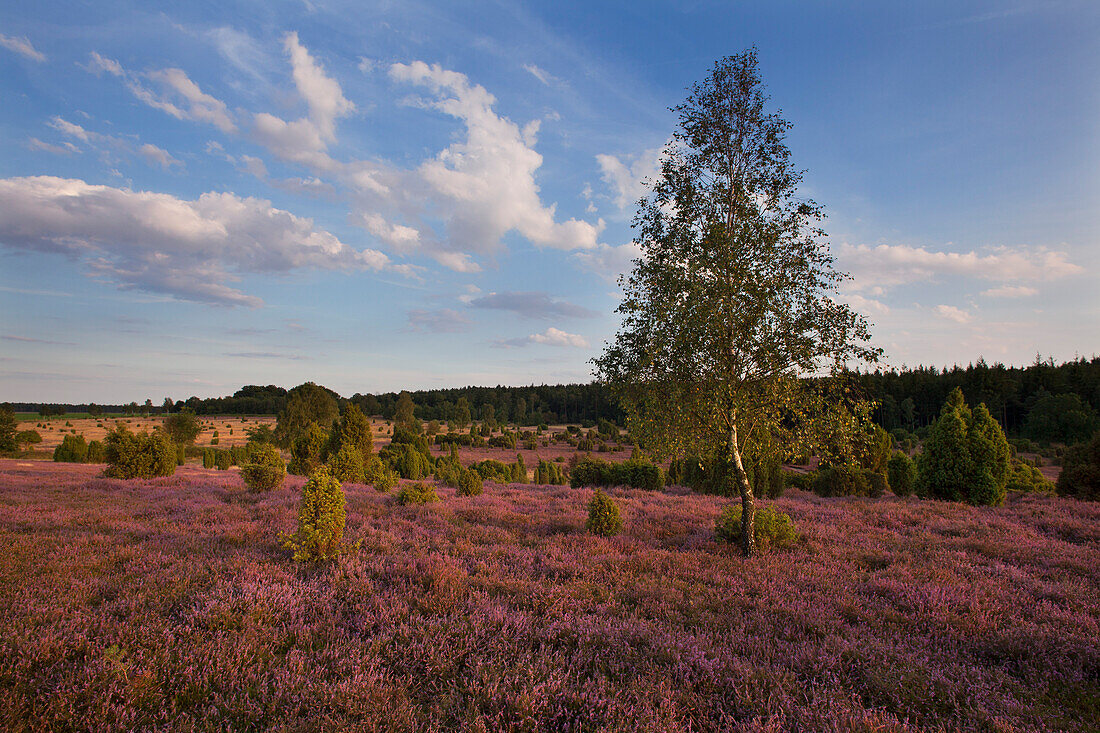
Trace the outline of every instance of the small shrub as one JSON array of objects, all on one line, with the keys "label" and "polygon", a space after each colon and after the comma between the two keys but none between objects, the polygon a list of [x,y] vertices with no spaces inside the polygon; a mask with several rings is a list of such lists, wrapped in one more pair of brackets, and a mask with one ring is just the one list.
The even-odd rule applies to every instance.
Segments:
[{"label": "small shrub", "polygon": [[396,497],[399,503],[406,506],[410,505],[430,503],[439,501],[438,497],[435,491],[434,485],[424,482],[414,482],[402,486]]},{"label": "small shrub", "polygon": [[623,527],[623,522],[619,508],[612,498],[597,488],[588,506],[588,517],[585,529],[594,534],[605,537],[609,537],[619,534]]},{"label": "small shrub", "polygon": [[485,480],[489,480],[499,483],[509,483],[512,477],[511,468],[503,462],[491,459],[489,459],[472,464],[470,468],[475,471]]},{"label": "small shrub", "polygon": [[1097,432],[1090,441],[1069,447],[1064,454],[1062,471],[1057,481],[1056,488],[1059,495],[1094,501],[1100,500],[1100,432]]},{"label": "small shrub", "polygon": [[1020,492],[1053,494],[1055,488],[1054,484],[1046,479],[1038,469],[1019,460],[1014,460],[1010,463],[1008,477],[1005,490]]},{"label": "small shrub", "polygon": [[[754,532],[757,548],[761,551],[793,545],[800,538],[788,514],[779,511],[771,505],[756,508],[754,520]],[[718,539],[740,546],[742,538],[741,520],[742,516],[742,506],[738,503],[725,507],[716,522],[715,533]]]},{"label": "small shrub", "polygon": [[869,496],[872,490],[867,472],[855,465],[825,466],[818,470],[813,485],[813,491],[823,497],[858,496]]},{"label": "small shrub", "polygon": [[241,477],[248,489],[253,492],[268,491],[275,489],[282,483],[286,475],[286,466],[278,450],[270,445],[264,445],[253,449],[249,462],[241,467]]},{"label": "small shrub", "polygon": [[220,441],[220,437],[214,436],[216,437],[212,437],[210,441],[210,445],[219,445]]},{"label": "small shrub", "polygon": [[88,449],[86,441],[83,435],[65,435],[61,444],[56,447],[53,454],[53,461],[58,462],[65,462],[80,463],[85,462]]},{"label": "small shrub", "polygon": [[915,462],[902,452],[895,452],[888,461],[887,468],[888,483],[894,494],[900,497],[910,496],[913,492],[917,476],[917,470]]},{"label": "small shrub", "polygon": [[483,494],[483,481],[480,475],[475,471],[467,469],[461,469],[457,478],[457,496],[476,496]]},{"label": "small shrub", "polygon": [[783,471],[782,478],[785,486],[796,488],[803,491],[812,491],[814,483],[816,479],[816,472],[810,472],[802,473],[791,471]]},{"label": "small shrub", "polygon": [[541,459],[535,469],[534,483],[542,485],[563,485],[567,482],[565,476],[559,465],[542,460]]},{"label": "small shrub", "polygon": [[330,471],[335,478],[342,483],[362,483],[364,474],[364,462],[361,450],[349,443],[344,443],[339,450],[330,456],[328,463]]},{"label": "small shrub", "polygon": [[298,517],[297,532],[291,536],[283,536],[284,546],[294,551],[293,557],[295,561],[312,562],[332,559],[339,555],[344,548],[342,541],[346,523],[346,499],[339,481],[331,475],[327,466],[321,466],[309,478],[303,488]]},{"label": "small shrub", "polygon": [[218,470],[228,470],[232,464],[232,456],[230,452],[225,450],[216,451],[215,460],[215,465]]},{"label": "small shrub", "polygon": [[211,448],[203,449],[203,467],[208,469],[216,467],[216,455],[217,451]]},{"label": "small shrub", "polygon": [[98,440],[93,440],[88,442],[88,449],[85,458],[85,463],[101,464],[106,462],[106,449],[104,443]]},{"label": "small shrub", "polygon": [[185,446],[180,444],[175,445],[176,453],[176,463],[177,467],[185,465],[186,453]]},{"label": "small shrub", "polygon": [[869,487],[868,496],[872,498],[878,498],[884,495],[885,491],[889,488],[888,480],[885,474],[874,471],[866,471],[866,475]]},{"label": "small shrub", "polygon": [[111,478],[152,478],[172,475],[176,468],[176,448],[165,435],[158,433],[132,433],[124,426],[120,426],[106,436],[105,458],[108,464],[105,475]]}]

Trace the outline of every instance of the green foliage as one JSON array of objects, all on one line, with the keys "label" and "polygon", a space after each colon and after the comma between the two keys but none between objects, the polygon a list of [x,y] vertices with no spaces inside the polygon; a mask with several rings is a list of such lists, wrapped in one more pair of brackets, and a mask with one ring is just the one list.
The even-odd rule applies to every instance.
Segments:
[{"label": "green foliage", "polygon": [[472,419],[470,406],[468,400],[464,396],[459,398],[458,402],[456,403],[455,410],[451,423],[457,430],[462,430],[469,426]]},{"label": "green foliage", "polygon": [[470,468],[475,471],[485,480],[490,480],[502,484],[511,482],[512,472],[511,467],[503,462],[491,459],[488,459],[483,461],[472,464]]},{"label": "green foliage", "polygon": [[86,441],[83,435],[70,435],[64,435],[61,443],[55,449],[53,455],[53,461],[58,462],[67,462],[80,463],[85,462],[88,449]]},{"label": "green foliage", "polygon": [[873,489],[869,476],[869,472],[857,465],[849,464],[821,467],[816,473],[812,487],[814,492],[824,497],[871,496]]},{"label": "green foliage", "polygon": [[216,450],[214,463],[216,468],[219,470],[227,470],[233,465],[232,454],[227,450]]},{"label": "green foliage", "polygon": [[588,505],[588,516],[585,529],[594,534],[605,537],[615,536],[621,532],[623,527],[623,522],[619,508],[612,498],[597,488]]},{"label": "green foliage", "polygon": [[339,421],[334,421],[333,426],[324,454],[325,461],[330,456],[338,452],[342,446],[349,445],[360,453],[364,461],[373,451],[373,437],[369,421],[356,404],[348,403]]},{"label": "green foliage", "polygon": [[514,450],[517,444],[517,437],[515,433],[505,430],[500,436],[491,436],[487,441],[489,447],[493,447],[504,448]]},{"label": "green foliage", "polygon": [[870,435],[859,462],[862,467],[875,474],[885,475],[887,471],[887,464],[892,454],[892,439],[885,429],[876,424],[870,424],[869,429]]},{"label": "green foliage", "polygon": [[[330,391],[311,382],[307,382],[289,391],[286,407],[279,415],[274,433],[275,442],[282,447],[292,447],[300,436],[309,430],[312,424],[328,425],[337,418],[339,413],[337,400]],[[298,466],[309,473],[317,464]]]},{"label": "green foliage", "polygon": [[1041,389],[1024,422],[1023,429],[1024,435],[1032,440],[1070,444],[1088,440],[1097,425],[1095,412],[1089,404],[1083,401],[1079,395],[1072,393],[1054,395]]},{"label": "green foliage", "polygon": [[1055,493],[1055,487],[1054,483],[1046,479],[1037,468],[1022,461],[1013,459],[1010,464],[1005,490],[1017,492],[1051,494]]},{"label": "green foliage", "polygon": [[208,469],[216,467],[216,455],[218,451],[212,448],[207,448],[203,450],[202,458],[203,456],[203,467]]},{"label": "green foliage", "polygon": [[270,425],[265,424],[261,424],[256,426],[246,429],[245,433],[249,443],[268,444],[274,442],[274,432]]},{"label": "green foliage", "polygon": [[614,463],[586,456],[571,469],[570,483],[573,488],[585,486],[626,486],[651,490],[660,490],[664,484],[664,473],[659,467],[641,458],[633,458],[621,463]]},{"label": "green foliage", "polygon": [[402,391],[399,395],[395,406],[394,423],[395,433],[397,428],[404,428],[418,434],[421,428],[420,422],[415,417],[415,406],[410,394],[406,391]]},{"label": "green foliage", "polygon": [[108,434],[105,441],[105,458],[108,466],[104,474],[111,478],[147,478],[170,476],[174,473],[177,465],[175,445],[162,433],[132,433],[122,424]]},{"label": "green foliage", "polygon": [[322,462],[322,453],[328,439],[328,434],[318,423],[311,423],[300,431],[290,447],[291,460],[287,468],[290,473],[297,475],[311,475]]},{"label": "green foliage", "polygon": [[913,492],[917,476],[917,468],[915,462],[902,452],[895,452],[888,461],[887,466],[888,483],[894,494],[900,497],[910,496]]},{"label": "green foliage", "polygon": [[1009,464],[1010,450],[1002,430],[983,404],[971,411],[966,404],[961,391],[957,389],[951,393],[943,408],[939,419],[932,425],[917,462],[918,472],[916,491],[920,497],[954,501],[965,501],[977,505],[1000,505],[1004,501]]},{"label": "green foliage", "polygon": [[18,450],[16,436],[18,423],[15,417],[14,410],[6,405],[0,408],[0,452],[12,452]]},{"label": "green foliage", "polygon": [[[686,486],[703,493],[730,496],[740,494],[737,485],[729,476],[731,468],[725,458],[719,457],[704,460],[694,455],[675,459],[670,464],[667,480],[667,484]],[[743,457],[747,479],[756,497],[779,498],[786,486],[777,452],[770,450],[757,450],[750,448]]]},{"label": "green foliage", "polygon": [[1083,500],[1100,501],[1100,432],[1097,432],[1089,442],[1075,445],[1066,450],[1063,460],[1063,466],[1056,485],[1057,494]]},{"label": "green foliage", "polygon": [[[662,156],[661,170],[634,219],[641,254],[623,285],[622,328],[595,364],[598,380],[607,384],[626,412],[628,433],[658,457],[693,455],[720,458],[727,467],[741,465],[737,455],[759,434],[778,436],[791,445],[811,442],[823,432],[838,446],[859,432],[868,407],[861,395],[845,388],[845,364],[876,362],[880,351],[869,346],[867,322],[835,295],[844,275],[835,270],[818,225],[824,211],[797,193],[803,174],[792,164],[784,136],[790,125],[776,114],[765,112],[765,94],[754,49],[717,61],[709,77],[694,85],[686,101],[677,107],[679,125]],[[727,469],[722,475],[732,484],[725,492],[753,499],[746,472]],[[753,532],[746,533],[744,552],[753,553]],[[813,381],[800,378],[815,373],[823,376]]]},{"label": "green foliage", "polygon": [[[755,510],[754,532],[757,546],[762,550],[791,546],[798,541],[799,536],[788,514],[778,511],[774,506],[768,505]],[[740,546],[742,542],[742,506],[738,503],[729,505],[724,508],[716,522],[715,533],[718,539]]]},{"label": "green foliage", "polygon": [[550,462],[540,460],[534,472],[534,483],[541,485],[562,485],[566,484],[566,478],[560,466]]},{"label": "green foliage", "polygon": [[176,463],[177,467],[185,465],[186,455],[186,450],[184,445],[175,444],[176,459]]},{"label": "green foliage", "polygon": [[278,487],[283,481],[286,475],[286,467],[282,457],[277,449],[269,444],[255,444],[250,452],[249,462],[241,466],[240,472],[243,481],[250,491],[254,492],[269,491]]},{"label": "green foliage", "polygon": [[[185,408],[179,412],[168,415],[162,423],[161,428],[172,442],[178,445],[188,445],[194,442],[201,431],[201,424],[198,418],[192,410]],[[217,437],[216,430],[213,436]]]},{"label": "green foliage", "polygon": [[480,475],[475,471],[467,469],[461,469],[457,478],[457,496],[476,496],[483,494],[483,481]]},{"label": "green foliage", "polygon": [[36,430],[24,430],[16,433],[15,440],[18,446],[22,447],[24,449],[29,446],[38,444],[42,442],[42,437]]},{"label": "green foliage", "polygon": [[383,461],[402,478],[418,480],[431,473],[433,468],[432,461],[428,458],[412,443],[391,443],[382,450],[379,454]]},{"label": "green foliage", "polygon": [[527,471],[523,457],[521,454],[517,454],[515,463],[511,467],[511,483],[527,483],[528,479]]},{"label": "green foliage", "polygon": [[440,501],[435,491],[434,485],[424,482],[415,482],[402,485],[396,497],[397,501],[403,505],[415,505],[436,502]]},{"label": "green foliage", "polygon": [[106,462],[106,447],[103,442],[97,440],[93,440],[88,442],[88,447],[84,462],[92,464],[100,464]]},{"label": "green foliage", "polygon": [[364,479],[364,463],[363,454],[359,448],[349,442],[342,445],[339,450],[332,454],[328,460],[328,466],[331,473],[340,483],[362,483]]},{"label": "green foliage", "polygon": [[333,477],[326,466],[320,466],[309,478],[303,488],[296,534],[284,537],[284,546],[294,551],[293,557],[295,561],[312,562],[333,559],[345,549],[342,541],[346,523],[346,499],[339,481]]}]

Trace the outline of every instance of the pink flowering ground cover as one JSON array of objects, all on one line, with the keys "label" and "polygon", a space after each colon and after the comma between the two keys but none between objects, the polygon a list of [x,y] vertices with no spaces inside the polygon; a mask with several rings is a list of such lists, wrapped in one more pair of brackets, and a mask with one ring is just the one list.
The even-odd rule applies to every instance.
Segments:
[{"label": "pink flowering ground cover", "polygon": [[96,466],[0,461],[0,728],[7,730],[707,731],[1090,731],[1100,718],[1100,506],[1055,498],[1014,498],[998,509],[894,499],[822,499],[795,491],[774,503],[791,515],[804,536],[796,547],[747,561],[713,539],[713,525],[723,500],[678,492],[612,491],[626,519],[623,536],[602,540],[583,531],[589,490],[489,483],[483,496],[461,498],[442,486],[440,504],[406,508],[368,486],[348,485],[348,538],[363,546],[330,565],[295,565],[277,535],[294,529],[301,477],[259,498],[246,493],[237,474],[185,467],[168,479],[129,481],[102,479]]}]

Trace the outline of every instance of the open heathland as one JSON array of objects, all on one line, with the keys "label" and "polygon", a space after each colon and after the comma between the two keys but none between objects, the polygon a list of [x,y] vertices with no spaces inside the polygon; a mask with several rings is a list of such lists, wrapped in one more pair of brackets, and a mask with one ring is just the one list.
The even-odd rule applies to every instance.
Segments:
[{"label": "open heathland", "polygon": [[1087,731],[1100,719],[1100,505],[1042,496],[1013,496],[998,509],[896,498],[824,499],[794,490],[770,504],[789,514],[802,538],[793,546],[750,560],[713,535],[725,499],[681,492],[610,489],[624,521],[622,534],[606,539],[584,531],[591,489],[486,483],[482,496],[462,497],[437,484],[438,502],[408,507],[364,485],[347,484],[346,543],[362,545],[327,564],[295,563],[278,536],[294,530],[303,478],[292,476],[270,493],[250,494],[237,474],[183,466],[171,478],[127,481],[101,478],[101,466],[0,460],[0,728],[7,730],[386,730]]}]

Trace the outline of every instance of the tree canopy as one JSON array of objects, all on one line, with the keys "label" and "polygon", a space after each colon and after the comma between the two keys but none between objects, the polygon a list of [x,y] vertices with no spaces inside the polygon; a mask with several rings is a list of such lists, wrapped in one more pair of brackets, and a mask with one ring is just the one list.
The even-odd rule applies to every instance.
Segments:
[{"label": "tree canopy", "polygon": [[869,345],[867,322],[834,296],[844,275],[835,270],[818,224],[823,215],[820,205],[797,195],[802,173],[794,168],[784,139],[790,123],[764,109],[766,101],[755,50],[718,60],[708,78],[693,85],[686,100],[674,109],[680,122],[662,156],[660,173],[638,205],[634,223],[641,254],[628,278],[622,281],[625,296],[618,310],[624,321],[615,339],[595,362],[597,377],[608,384],[624,406],[632,433],[649,449],[660,454],[696,453],[721,461],[742,500],[743,552],[754,554],[754,501],[742,460],[746,445],[767,435],[787,434],[806,441],[815,426],[826,425],[835,433],[858,435],[861,409],[843,409],[853,395],[825,378],[840,373],[852,362],[874,362],[880,353]]}]

